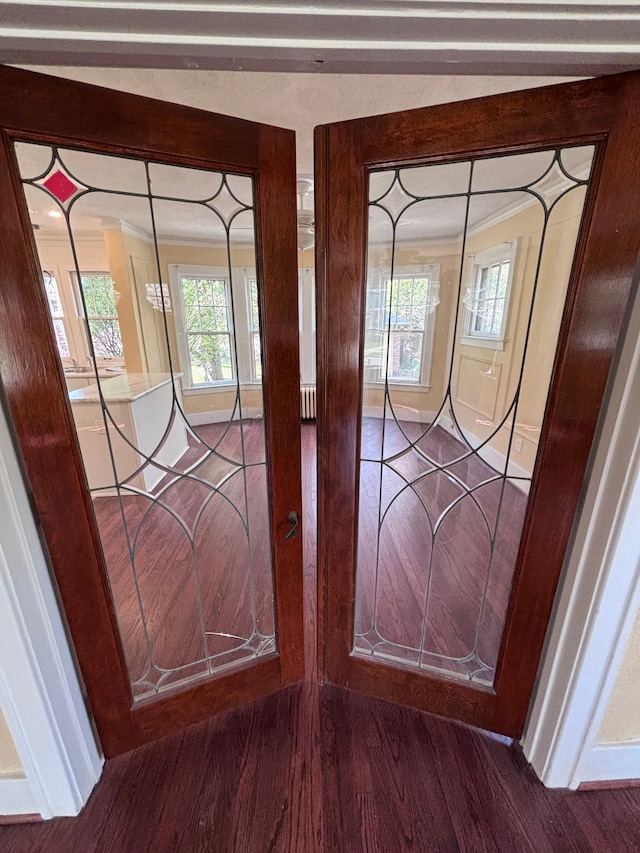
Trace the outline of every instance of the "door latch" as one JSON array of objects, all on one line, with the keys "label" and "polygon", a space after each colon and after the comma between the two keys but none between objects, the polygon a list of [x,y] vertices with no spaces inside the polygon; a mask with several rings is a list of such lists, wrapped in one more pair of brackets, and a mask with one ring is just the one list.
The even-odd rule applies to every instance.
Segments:
[{"label": "door latch", "polygon": [[299,527],[298,515],[296,511],[292,510],[288,516],[288,521],[291,525],[289,530],[285,536],[285,541],[293,538],[297,535]]}]

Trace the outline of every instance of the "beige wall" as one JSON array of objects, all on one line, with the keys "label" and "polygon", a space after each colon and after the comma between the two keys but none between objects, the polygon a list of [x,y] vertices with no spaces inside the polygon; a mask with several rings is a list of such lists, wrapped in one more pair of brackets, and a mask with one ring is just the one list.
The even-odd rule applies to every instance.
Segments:
[{"label": "beige wall", "polygon": [[[146,283],[158,283],[157,265],[152,241],[133,236],[123,231],[122,239],[130,285],[134,295],[132,305],[138,330],[138,343],[144,372],[155,373],[167,372],[169,368],[162,312],[154,309],[146,297]],[[131,326],[131,317],[127,321]],[[122,314],[119,309],[119,319]]]},{"label": "beige wall", "polygon": [[605,744],[627,742],[640,742],[640,611],[639,611],[629,640],[624,655],[605,714],[596,739],[596,743]]},{"label": "beige wall", "polygon": [[[516,257],[504,348],[499,350],[476,347],[461,343],[454,355],[453,388],[454,408],[461,426],[484,440],[507,413],[518,384],[543,227],[542,207],[536,203],[504,221],[483,230],[469,239],[465,255],[471,255],[506,242],[517,241]],[[547,227],[519,404],[516,418],[515,435],[522,439],[522,451],[511,448],[511,459],[530,474],[533,470],[549,385],[585,192],[578,190],[564,197],[553,210]],[[491,446],[501,454],[507,454],[509,429],[504,428],[491,440]],[[463,269],[462,299],[468,280],[468,262]],[[461,317],[465,306],[461,304]]]},{"label": "beige wall", "polygon": [[117,304],[118,319],[123,345],[126,370],[132,373],[139,373],[146,372],[147,366],[146,358],[141,342],[140,321],[137,308],[137,296],[130,274],[123,233],[119,228],[105,231],[103,235],[108,258],[109,269],[114,282],[115,289],[120,295]]},{"label": "beige wall", "polygon": [[0,710],[0,779],[4,777],[23,777],[24,773],[22,765],[1,709]]}]

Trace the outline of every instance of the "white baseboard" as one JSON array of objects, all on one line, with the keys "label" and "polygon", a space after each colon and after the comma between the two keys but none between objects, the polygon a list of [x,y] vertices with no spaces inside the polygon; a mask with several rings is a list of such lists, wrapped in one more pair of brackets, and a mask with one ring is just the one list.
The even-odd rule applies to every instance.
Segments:
[{"label": "white baseboard", "polygon": [[583,754],[579,766],[580,783],[631,780],[640,780],[640,742],[622,744],[595,744]]},{"label": "white baseboard", "polygon": [[[437,413],[433,411],[426,411],[394,405],[394,411],[397,418],[402,421],[428,424],[432,423]],[[382,406],[363,406],[363,417],[382,418],[384,410]],[[392,414],[388,411],[388,418]]]},{"label": "white baseboard", "polygon": [[[529,478],[524,480],[516,479],[510,481],[525,494],[529,494],[531,473],[510,459],[508,466],[508,476],[516,478]],[[481,455],[484,460],[498,471],[504,471],[506,459],[505,455],[488,445],[482,448]],[[444,416],[439,420],[439,425],[453,435],[457,437],[458,431],[450,417]],[[478,447],[484,440],[468,430],[461,428],[464,436],[472,447]]]},{"label": "white baseboard", "polygon": [[30,786],[26,778],[4,777],[0,775],[0,816],[21,815],[28,815],[39,814],[39,810],[38,805],[34,797]]},{"label": "white baseboard", "polygon": [[[416,410],[411,408],[403,408],[394,406],[396,416],[400,420],[425,424],[432,423],[436,417],[437,412]],[[482,456],[488,463],[499,471],[503,471],[505,466],[505,456],[486,444],[482,449]],[[508,470],[509,477],[517,477],[530,478],[531,474],[525,469],[510,460]],[[458,432],[449,416],[441,416],[438,425],[457,438]],[[382,418],[384,409],[380,406],[363,406],[363,417]],[[483,440],[468,430],[463,430],[463,434],[472,447],[476,447],[481,444]],[[515,479],[510,481],[524,493],[529,494],[530,479],[521,480]]]},{"label": "white baseboard", "polygon": [[[191,426],[195,426],[213,423],[218,423],[227,422],[232,417],[233,411],[230,409],[192,414],[186,414],[187,421]],[[257,419],[263,417],[263,409],[256,407],[243,407],[242,413],[244,419]]]}]

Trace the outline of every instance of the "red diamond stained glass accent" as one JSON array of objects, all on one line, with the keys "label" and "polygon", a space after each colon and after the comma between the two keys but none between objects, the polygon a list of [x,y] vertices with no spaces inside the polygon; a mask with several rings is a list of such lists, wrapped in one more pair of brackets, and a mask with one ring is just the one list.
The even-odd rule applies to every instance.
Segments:
[{"label": "red diamond stained glass accent", "polygon": [[55,198],[64,203],[68,199],[78,190],[78,186],[73,183],[62,171],[58,170],[44,181],[43,185]]}]

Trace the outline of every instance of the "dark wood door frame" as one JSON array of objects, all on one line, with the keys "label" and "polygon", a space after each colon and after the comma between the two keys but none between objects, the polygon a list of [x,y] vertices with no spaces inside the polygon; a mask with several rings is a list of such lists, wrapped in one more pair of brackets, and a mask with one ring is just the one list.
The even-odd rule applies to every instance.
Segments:
[{"label": "dark wood door frame", "polygon": [[[301,518],[299,412],[287,378],[298,380],[295,158],[295,135],[290,131],[2,66],[0,70],[0,326],[0,374],[18,442],[100,738],[107,757],[299,680],[303,673],[302,598],[302,536],[284,542],[289,511],[296,509]],[[178,165],[225,169],[254,176],[256,184],[256,231],[258,275],[262,283],[260,311],[265,366],[264,401],[270,495],[275,604],[279,655],[166,697],[132,707],[131,694],[93,514],[41,279],[36,249],[12,146],[16,139],[60,144],[110,154],[142,157]],[[295,328],[295,347],[288,337]]]},{"label": "dark wood door frame", "polygon": [[[325,680],[517,737],[522,733],[563,562],[576,513],[612,362],[623,326],[640,245],[640,74],[622,75],[316,127],[316,191],[318,318],[318,544],[320,673]],[[361,361],[366,278],[367,170],[416,163],[431,163],[597,142],[598,152],[571,279],[531,493],[497,669],[495,689],[480,689],[351,656],[354,617],[361,399]]]}]

